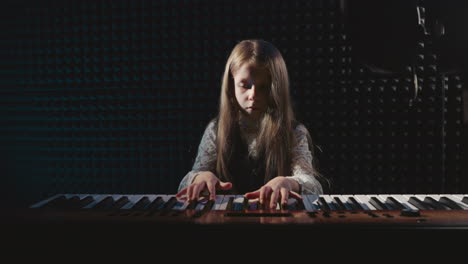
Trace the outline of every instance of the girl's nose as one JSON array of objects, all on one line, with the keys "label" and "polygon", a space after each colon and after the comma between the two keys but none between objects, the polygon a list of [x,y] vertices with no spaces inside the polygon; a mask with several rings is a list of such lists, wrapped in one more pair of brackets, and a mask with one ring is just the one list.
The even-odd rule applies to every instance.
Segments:
[{"label": "girl's nose", "polygon": [[255,98],[256,94],[257,94],[255,85],[252,85],[250,89],[249,90],[249,94],[248,98],[249,100],[253,100]]}]

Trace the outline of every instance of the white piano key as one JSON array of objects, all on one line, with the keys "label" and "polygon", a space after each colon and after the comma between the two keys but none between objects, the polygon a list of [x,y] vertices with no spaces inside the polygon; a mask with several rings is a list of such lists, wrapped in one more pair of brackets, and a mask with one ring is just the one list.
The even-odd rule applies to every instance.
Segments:
[{"label": "white piano key", "polygon": [[58,194],[51,196],[51,197],[36,203],[30,206],[30,208],[39,208],[43,206],[47,203],[54,199],[55,199],[60,196],[64,195],[66,194]]},{"label": "white piano key", "polygon": [[[381,197],[381,195],[377,194],[370,194],[372,195],[367,195],[369,199],[369,203],[370,202],[370,198],[374,197],[381,202],[384,206],[384,210],[389,210],[393,209],[390,205],[386,203],[386,198]],[[375,206],[374,207],[375,209]]]},{"label": "white piano key", "polygon": [[178,199],[176,203],[172,209],[175,210],[185,210],[189,204],[189,202],[185,199]]},{"label": "white piano key", "polygon": [[344,195],[330,195],[331,199],[336,203],[338,202],[335,199],[335,198],[339,198],[340,202],[341,200],[343,204],[345,208],[345,209],[342,210],[352,210],[352,207],[348,204],[346,200],[348,199],[346,197],[346,199],[342,196]]},{"label": "white piano key", "polygon": [[330,208],[330,210],[335,210],[337,209],[332,202],[333,199],[332,198],[330,195],[320,195],[320,197],[324,198],[324,199],[327,203]]},{"label": "white piano key", "polygon": [[224,195],[222,202],[220,203],[217,210],[225,210],[227,209],[227,205],[230,199],[231,198],[235,198],[235,195]]},{"label": "white piano key", "polygon": [[377,208],[376,208],[369,202],[370,198],[368,195],[354,195],[354,197],[364,209],[365,210],[377,210]]},{"label": "white piano key", "polygon": [[465,210],[468,210],[468,205],[464,203],[461,201],[465,195],[462,195],[452,194],[450,195],[443,195],[452,200],[455,202]]},{"label": "white piano key", "polygon": [[199,199],[197,205],[196,204],[195,210],[202,210],[205,206],[206,204],[209,200],[207,198],[203,197],[204,198]]},{"label": "white piano key", "polygon": [[[287,208],[289,208],[291,206],[295,205],[298,200],[294,198],[288,198],[287,205],[288,207]],[[296,205],[295,207],[297,207]],[[297,208],[296,209],[297,211]]]},{"label": "white piano key", "polygon": [[392,195],[392,197],[393,197],[398,201],[407,209],[415,210],[419,210],[418,208],[413,205],[408,201],[410,197],[414,196],[414,194],[400,194],[396,195]]},{"label": "white piano key", "polygon": [[127,195],[129,202],[122,207],[121,209],[125,210],[127,209],[131,209],[139,200],[145,196],[146,195]]},{"label": "white piano key", "polygon": [[216,195],[215,199],[215,203],[213,207],[212,206],[212,210],[220,210],[220,207],[223,201],[224,197],[224,195]]},{"label": "white piano key", "polygon": [[94,201],[90,203],[84,207],[82,208],[84,209],[88,209],[92,208],[106,197],[109,195],[107,194],[92,194],[92,196],[94,200]]},{"label": "white piano key", "polygon": [[[235,195],[235,197],[233,203],[233,207],[236,208],[237,208],[242,205],[245,199],[244,195]],[[235,204],[237,205],[234,205]]]},{"label": "white piano key", "polygon": [[320,195],[314,194],[308,194],[306,195],[302,195],[303,199],[304,206],[306,210],[318,210],[318,208],[319,208],[317,203],[319,196]]},{"label": "white piano key", "polygon": [[358,203],[362,206],[362,203],[358,200],[360,199],[356,199],[356,195],[344,194],[346,195],[341,195],[340,200],[341,198],[341,200],[345,205],[346,207],[347,205],[350,210],[353,210],[353,208],[350,203],[352,202],[348,202],[349,198],[351,197],[355,198]]}]

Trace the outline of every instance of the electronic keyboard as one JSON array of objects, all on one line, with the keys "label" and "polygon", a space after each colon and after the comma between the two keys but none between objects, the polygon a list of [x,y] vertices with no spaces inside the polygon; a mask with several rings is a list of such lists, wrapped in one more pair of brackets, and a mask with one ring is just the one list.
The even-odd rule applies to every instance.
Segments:
[{"label": "electronic keyboard", "polygon": [[468,228],[468,194],[406,194],[316,195],[302,195],[302,200],[290,198],[287,205],[277,205],[276,209],[269,209],[260,204],[257,199],[249,200],[242,195],[217,195],[215,200],[209,200],[203,197],[197,201],[189,202],[183,199],[178,199],[175,195],[161,194],[58,194],[33,204],[28,210],[28,216],[22,218],[48,222],[119,223],[137,222],[142,223],[159,223],[204,225],[273,225],[318,226],[322,227],[333,226],[394,227],[419,228],[438,227]]}]

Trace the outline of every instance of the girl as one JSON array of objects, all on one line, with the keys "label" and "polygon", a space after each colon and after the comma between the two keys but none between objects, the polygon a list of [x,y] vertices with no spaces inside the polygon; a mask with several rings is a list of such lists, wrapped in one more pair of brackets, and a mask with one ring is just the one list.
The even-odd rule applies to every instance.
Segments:
[{"label": "girl", "polygon": [[289,79],[286,65],[281,54],[271,43],[260,40],[244,40],[235,46],[227,61],[222,82],[219,111],[218,116],[207,125],[201,141],[193,168],[181,181],[177,197],[185,196],[190,201],[197,199],[202,191],[208,191],[210,200],[214,200],[217,190],[224,193],[244,194],[247,199],[259,198],[260,203],[275,209],[277,202],[286,205],[289,197],[302,199],[299,194],[323,194],[321,185],[317,179],[318,174],[313,167],[310,136],[306,127],[295,120],[289,92]]}]

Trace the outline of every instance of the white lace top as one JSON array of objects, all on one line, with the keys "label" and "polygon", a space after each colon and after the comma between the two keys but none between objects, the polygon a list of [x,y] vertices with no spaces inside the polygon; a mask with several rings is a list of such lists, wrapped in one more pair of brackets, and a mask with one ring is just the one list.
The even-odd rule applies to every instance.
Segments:
[{"label": "white lace top", "polygon": [[[301,194],[322,194],[323,190],[321,185],[317,179],[313,176],[312,161],[312,156],[308,144],[306,136],[308,132],[304,125],[299,124],[294,131],[297,143],[292,152],[292,169],[293,173],[290,177],[297,181],[301,187]],[[180,183],[178,190],[179,191],[191,184],[195,176],[204,171],[216,172],[216,136],[215,121],[211,121],[206,128],[198,148],[198,153],[191,171],[187,173]],[[242,119],[239,121],[242,138],[247,142],[249,149],[249,155],[256,158],[256,134],[258,130],[258,125]]]}]

